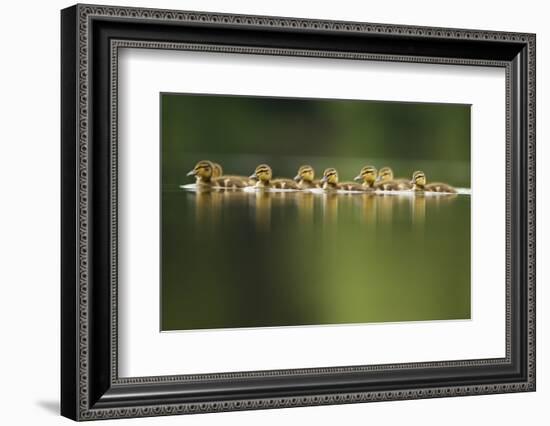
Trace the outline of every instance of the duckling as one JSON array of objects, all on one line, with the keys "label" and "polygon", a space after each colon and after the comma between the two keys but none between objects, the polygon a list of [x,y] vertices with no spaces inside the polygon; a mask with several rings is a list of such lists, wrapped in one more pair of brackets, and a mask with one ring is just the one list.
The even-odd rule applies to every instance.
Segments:
[{"label": "duckling", "polygon": [[375,185],[377,176],[377,170],[374,166],[368,165],[362,168],[359,173],[354,179],[355,181],[360,182],[363,188],[367,190],[371,190],[375,189]]},{"label": "duckling", "polygon": [[393,170],[389,167],[386,166],[381,168],[378,173],[378,179],[374,186],[375,188],[387,191],[396,190],[408,190],[412,189],[412,185],[410,181],[405,179],[394,179]]},{"label": "duckling", "polygon": [[272,170],[270,166],[266,164],[262,164],[257,166],[253,174],[248,178],[256,180],[255,186],[258,188],[266,188],[289,189],[300,189],[297,183],[293,180],[284,178],[272,179]]},{"label": "duckling", "polygon": [[205,160],[200,160],[195,166],[192,170],[187,173],[187,176],[194,176],[196,181],[197,185],[211,185],[214,171],[214,165],[211,161]]},{"label": "duckling", "polygon": [[239,181],[245,184],[245,186],[251,186],[255,185],[256,181],[245,176],[235,175],[224,175],[222,166],[218,163],[213,163],[213,177],[217,178],[223,181],[227,181],[229,186],[234,183]]},{"label": "duckling", "polygon": [[219,176],[214,163],[208,160],[200,160],[191,171],[187,173],[187,176],[194,176],[196,180],[196,185],[204,187],[209,187],[219,189],[235,189],[247,186],[245,182],[238,179],[227,178],[222,176]]},{"label": "duckling", "polygon": [[320,180],[323,189],[328,191],[335,190],[358,191],[364,191],[365,189],[362,185],[354,182],[345,182],[339,183],[338,178],[338,174],[335,168],[327,168],[324,172],[322,179]]},{"label": "duckling", "polygon": [[453,187],[445,183],[434,183],[426,184],[426,177],[423,171],[415,171],[412,176],[412,180],[411,183],[415,191],[435,192],[446,193],[450,193],[452,194],[457,192]]},{"label": "duckling", "polygon": [[297,183],[299,188],[301,189],[320,188],[321,186],[319,180],[314,180],[314,170],[311,166],[307,165],[302,165],[298,170],[297,175],[293,178]]}]

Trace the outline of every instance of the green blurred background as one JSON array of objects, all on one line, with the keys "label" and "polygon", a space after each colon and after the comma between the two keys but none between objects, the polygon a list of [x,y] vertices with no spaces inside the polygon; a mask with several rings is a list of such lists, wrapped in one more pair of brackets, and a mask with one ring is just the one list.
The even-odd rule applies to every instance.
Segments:
[{"label": "green blurred background", "polygon": [[444,181],[459,187],[470,187],[470,105],[465,105],[167,94],[161,94],[162,202],[162,237],[161,330],[172,330],[453,319],[470,318],[470,196],[442,197],[322,194],[189,192],[178,187],[193,181],[185,175],[202,158],[221,163],[225,173],[249,175],[259,163],[270,163],[276,176],[293,177],[301,164],[311,164],[319,177],[325,167],[337,167],[341,180],[351,180],[363,165],[391,166],[398,177],[409,177],[416,168],[424,170],[429,181]]},{"label": "green blurred background", "polygon": [[320,175],[325,167],[336,167],[342,180],[351,180],[366,163],[371,163],[379,168],[388,164],[399,177],[410,177],[414,170],[423,169],[429,181],[445,181],[460,187],[470,187],[470,105],[295,99],[252,97],[165,94],[161,96],[162,113],[162,131],[163,185],[180,184],[190,181],[185,175],[199,159],[207,158],[222,163],[225,173],[250,175],[259,163],[266,162],[271,165],[276,176],[293,176],[301,163],[311,164]]}]

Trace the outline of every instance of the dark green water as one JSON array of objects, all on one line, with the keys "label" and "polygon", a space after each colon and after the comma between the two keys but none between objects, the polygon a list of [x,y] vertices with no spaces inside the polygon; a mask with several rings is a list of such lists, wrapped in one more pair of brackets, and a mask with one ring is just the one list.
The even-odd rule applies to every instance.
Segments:
[{"label": "dark green water", "polygon": [[459,319],[470,319],[470,197],[465,195],[424,197],[420,196],[282,193],[210,192],[197,193],[165,186],[162,195],[162,247],[161,330],[176,330],[408,321]]}]

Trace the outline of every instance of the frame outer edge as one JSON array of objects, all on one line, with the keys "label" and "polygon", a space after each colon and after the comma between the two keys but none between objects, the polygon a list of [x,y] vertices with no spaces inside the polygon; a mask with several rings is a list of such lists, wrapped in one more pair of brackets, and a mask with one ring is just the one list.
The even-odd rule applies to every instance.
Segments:
[{"label": "frame outer edge", "polygon": [[61,398],[60,411],[62,415],[74,420],[78,419],[78,403],[77,398],[79,383],[77,378],[78,358],[77,345],[78,337],[77,294],[78,290],[76,237],[78,220],[76,213],[77,180],[76,167],[77,161],[76,142],[77,116],[75,107],[77,98],[76,88],[77,39],[77,7],[73,6],[62,10],[60,15],[61,21],[61,120],[60,124],[61,130],[61,208],[61,376]]},{"label": "frame outer edge", "polygon": [[[75,203],[77,220],[76,236],[78,249],[72,254],[77,255],[77,267],[76,314],[73,318],[78,325],[74,343],[78,358],[75,363],[76,379],[74,386],[77,404],[75,416],[77,420],[87,420],[118,417],[135,417],[200,412],[206,412],[347,403],[383,400],[392,400],[524,391],[534,390],[535,352],[534,320],[535,250],[534,244],[535,214],[534,174],[535,122],[535,34],[376,24],[315,20],[296,18],[284,18],[176,11],[90,5],[78,5],[73,8],[76,12],[75,26],[77,48],[75,53],[76,74],[76,97],[78,108],[76,139],[78,143],[76,158],[77,199]],[[529,237],[527,250],[528,264],[528,278],[527,289],[529,313],[528,338],[528,366],[529,379],[525,382],[508,382],[497,385],[461,386],[452,386],[448,388],[408,389],[364,394],[336,394],[316,396],[227,401],[204,404],[165,404],[158,406],[131,408],[94,409],[89,407],[89,361],[88,350],[89,340],[88,291],[89,265],[88,238],[89,232],[88,203],[89,187],[88,164],[89,110],[88,100],[89,66],[88,49],[90,44],[88,23],[91,16],[111,18],[128,18],[151,21],[169,21],[240,26],[253,26],[263,28],[313,29],[330,32],[349,32],[411,35],[418,38],[433,37],[440,38],[514,42],[528,46],[528,104],[526,111],[528,115],[528,177],[527,191]],[[67,187],[64,179],[63,190]],[[63,113],[67,111],[63,105]]]},{"label": "frame outer edge", "polygon": [[76,420],[80,421],[90,417],[90,400],[89,377],[90,372],[89,353],[90,336],[89,317],[88,313],[90,305],[88,293],[89,287],[89,260],[91,253],[89,249],[90,226],[89,217],[89,212],[91,193],[88,165],[89,165],[89,130],[90,108],[89,89],[90,85],[89,76],[89,69],[91,61],[90,52],[91,38],[89,37],[88,12],[85,6],[81,4],[76,4],[77,14],[75,23],[77,35],[76,76],[77,84],[76,103],[78,114],[76,137],[75,141],[78,151],[76,164],[78,184],[77,203],[78,228],[77,226],[78,264],[77,289],[78,349],[77,378],[78,382],[76,395],[77,401],[77,416]]},{"label": "frame outer edge", "polygon": [[527,223],[528,231],[528,270],[527,275],[528,297],[532,300],[528,300],[528,310],[527,314],[528,320],[528,343],[529,347],[528,352],[528,379],[532,390],[536,392],[536,34],[529,34],[527,46],[528,72],[527,78],[528,82],[528,103],[527,107],[528,135],[527,146],[528,156],[527,160],[528,174],[528,191],[527,195],[528,209],[528,219]]}]

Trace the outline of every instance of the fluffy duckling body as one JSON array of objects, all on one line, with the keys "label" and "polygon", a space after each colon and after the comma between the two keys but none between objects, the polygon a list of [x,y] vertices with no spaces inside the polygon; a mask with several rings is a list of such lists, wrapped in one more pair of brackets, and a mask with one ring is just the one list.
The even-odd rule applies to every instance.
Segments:
[{"label": "fluffy duckling body", "polygon": [[269,189],[267,188],[282,189],[288,189],[293,190],[300,189],[298,185],[295,181],[291,179],[282,178],[272,179],[272,170],[270,166],[266,164],[262,164],[257,166],[253,174],[248,178],[256,181],[255,186],[257,188],[262,188]]},{"label": "fluffy duckling body", "polygon": [[365,190],[364,186],[358,183],[352,182],[339,182],[338,173],[335,168],[327,168],[324,172],[323,176],[320,182],[322,183],[322,188],[327,191],[334,191],[338,190],[351,191],[363,191]]},{"label": "fluffy duckling body", "polygon": [[187,176],[194,176],[198,186],[204,188],[208,187],[218,189],[239,189],[247,186],[246,182],[240,179],[228,177],[220,176],[219,171],[213,162],[206,160],[200,160],[191,171],[187,173]]},{"label": "fluffy duckling body", "polygon": [[377,190],[378,189],[386,191],[399,190],[411,190],[412,186],[411,182],[405,179],[394,179],[393,170],[389,167],[384,167],[379,170],[378,175],[378,179],[374,186]]},{"label": "fluffy duckling body", "polygon": [[256,180],[250,178],[245,176],[237,175],[223,175],[223,169],[221,165],[217,163],[213,163],[213,176],[220,181],[227,182],[227,184],[242,183],[246,186],[255,186]]},{"label": "fluffy duckling body", "polygon": [[374,190],[377,177],[377,170],[374,166],[368,165],[362,168],[359,173],[353,180],[360,183],[364,190]]},{"label": "fluffy duckling body", "polygon": [[426,179],[424,172],[420,171],[414,171],[411,182],[415,191],[435,192],[442,193],[450,193],[452,194],[457,192],[453,187],[445,183],[439,183],[439,182],[427,184]]},{"label": "fluffy duckling body", "polygon": [[298,170],[297,174],[294,178],[294,180],[297,184],[300,189],[305,189],[320,188],[321,184],[319,180],[314,179],[315,175],[314,170],[311,166],[307,165],[302,165]]}]

